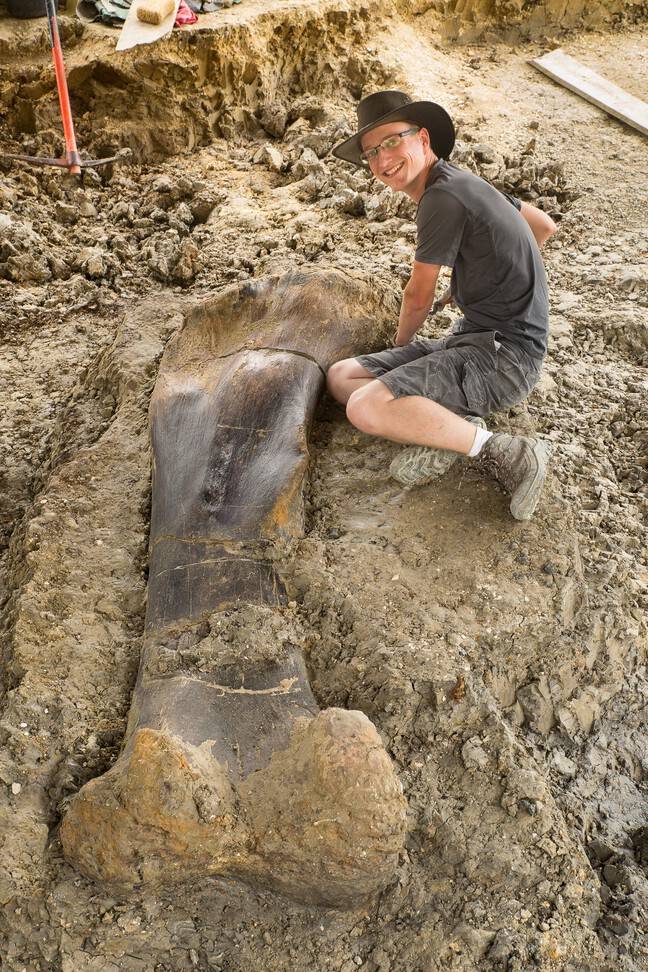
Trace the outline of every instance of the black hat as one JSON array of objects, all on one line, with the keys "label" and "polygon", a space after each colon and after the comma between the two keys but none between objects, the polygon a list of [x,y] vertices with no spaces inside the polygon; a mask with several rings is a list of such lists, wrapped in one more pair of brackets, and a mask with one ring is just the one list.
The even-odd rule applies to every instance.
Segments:
[{"label": "black hat", "polygon": [[361,141],[362,136],[377,126],[396,120],[411,122],[428,131],[432,149],[437,157],[447,159],[450,155],[454,146],[455,138],[454,126],[449,115],[440,105],[427,101],[414,101],[405,93],[398,91],[383,91],[369,95],[360,101],[357,108],[358,130],[356,134],[335,146],[331,151],[334,156],[357,165],[362,165],[361,154],[362,150]]}]

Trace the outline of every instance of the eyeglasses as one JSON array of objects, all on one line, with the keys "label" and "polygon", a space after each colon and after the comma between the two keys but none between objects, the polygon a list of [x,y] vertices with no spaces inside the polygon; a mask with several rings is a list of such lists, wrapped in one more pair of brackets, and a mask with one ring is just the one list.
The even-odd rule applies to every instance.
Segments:
[{"label": "eyeglasses", "polygon": [[377,146],[361,153],[360,158],[363,163],[367,164],[378,156],[380,149],[387,150],[395,149],[400,144],[400,140],[409,135],[420,131],[420,127],[412,127],[404,131],[391,135],[382,140]]}]

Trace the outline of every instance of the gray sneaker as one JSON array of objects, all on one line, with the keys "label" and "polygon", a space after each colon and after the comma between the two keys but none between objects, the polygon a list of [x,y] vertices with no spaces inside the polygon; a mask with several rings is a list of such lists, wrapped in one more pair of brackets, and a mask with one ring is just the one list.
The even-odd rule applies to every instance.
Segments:
[{"label": "gray sneaker", "polygon": [[531,518],[537,505],[545,481],[549,459],[551,454],[551,445],[547,440],[523,436],[513,436],[503,433],[493,434],[484,445],[477,460],[488,472],[492,474],[511,496],[510,513],[518,520],[527,520]]},{"label": "gray sneaker", "polygon": [[[415,446],[403,450],[395,457],[390,466],[389,472],[391,477],[401,484],[407,487],[421,486],[445,474],[456,461],[462,456],[458,453],[433,447],[421,446]],[[486,424],[482,418],[475,416],[466,416],[466,420],[481,428],[486,428]]]}]

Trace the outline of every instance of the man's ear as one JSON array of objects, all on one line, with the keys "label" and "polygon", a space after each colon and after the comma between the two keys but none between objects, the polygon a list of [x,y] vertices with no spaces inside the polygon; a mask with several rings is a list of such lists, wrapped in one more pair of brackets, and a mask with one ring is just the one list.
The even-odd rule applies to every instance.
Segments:
[{"label": "man's ear", "polygon": [[424,148],[430,148],[431,146],[429,133],[426,128],[422,127],[419,131],[419,133],[422,137],[422,143]]}]

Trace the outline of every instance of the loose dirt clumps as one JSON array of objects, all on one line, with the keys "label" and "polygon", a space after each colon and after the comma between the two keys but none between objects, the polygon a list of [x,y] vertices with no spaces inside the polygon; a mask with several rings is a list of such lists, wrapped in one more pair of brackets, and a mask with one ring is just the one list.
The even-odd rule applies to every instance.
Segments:
[{"label": "loose dirt clumps", "polygon": [[[618,23],[616,32],[561,35],[568,52],[640,97],[646,96],[645,29],[641,5],[462,5],[400,9],[365,3],[260,4],[247,0],[152,48],[117,57],[112,32],[61,18],[81,148],[96,156],[121,151],[119,162],[78,182],[59,172],[0,165],[1,414],[0,419],[0,624],[3,666],[0,723],[0,941],[4,967],[13,972],[213,969],[408,972],[434,969],[638,972],[645,967],[648,900],[645,732],[648,552],[646,521],[648,266],[642,198],[648,176],[646,139],[534,72],[526,61],[552,45],[561,25]],[[552,476],[535,519],[522,525],[509,519],[505,498],[466,461],[420,491],[402,491],[387,475],[397,446],[360,435],[331,401],[323,401],[312,426],[303,536],[284,536],[263,551],[286,588],[276,607],[230,605],[144,655],[144,671],[157,678],[225,667],[234,686],[246,654],[262,665],[280,664],[298,647],[317,707],[376,726],[371,744],[393,764],[407,804],[407,832],[385,890],[360,907],[340,890],[339,908],[294,901],[228,873],[194,871],[190,882],[124,892],[83,876],[63,858],[59,826],[78,794],[118,766],[143,647],[151,522],[148,408],[164,350],[202,305],[291,271],[338,272],[368,279],[382,320],[394,320],[416,239],[412,207],[326,154],[352,127],[357,97],[386,85],[444,103],[459,125],[456,161],[553,214],[560,231],[545,250],[551,297],[551,341],[542,379],[527,403],[491,418],[492,428],[537,431],[555,444]],[[61,142],[44,22],[0,23],[2,148],[56,156]],[[320,821],[314,799],[297,808],[291,795],[335,727],[278,757],[286,829],[266,825],[262,789],[252,802],[261,815],[252,822],[276,858],[290,848],[296,811]],[[195,787],[174,750],[141,738],[142,769],[179,767],[175,796]],[[455,312],[445,310],[425,332],[447,331]],[[448,37],[481,42],[447,46]]]}]

